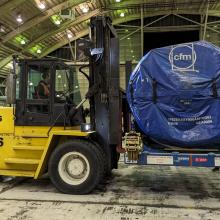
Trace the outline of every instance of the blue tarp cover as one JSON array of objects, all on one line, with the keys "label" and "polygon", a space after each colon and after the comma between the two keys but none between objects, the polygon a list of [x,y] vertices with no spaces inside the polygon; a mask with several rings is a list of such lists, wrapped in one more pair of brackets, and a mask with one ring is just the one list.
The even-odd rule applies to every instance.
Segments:
[{"label": "blue tarp cover", "polygon": [[208,146],[219,148],[220,144],[220,48],[204,41],[196,42],[183,44],[154,49],[144,56],[136,67],[131,76],[127,90],[127,98],[134,118],[139,128],[146,136],[160,144],[184,147],[198,147],[205,148]]}]

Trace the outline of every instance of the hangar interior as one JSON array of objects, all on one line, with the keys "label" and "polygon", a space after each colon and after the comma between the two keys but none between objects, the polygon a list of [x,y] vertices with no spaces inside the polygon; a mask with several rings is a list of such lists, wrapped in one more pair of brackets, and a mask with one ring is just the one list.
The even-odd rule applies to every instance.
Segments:
[{"label": "hangar interior", "polygon": [[44,219],[124,220],[153,219],[182,220],[197,219],[220,220],[220,178],[219,174],[220,166],[220,73],[220,0],[0,0],[0,220],[27,219],[33,220]]}]

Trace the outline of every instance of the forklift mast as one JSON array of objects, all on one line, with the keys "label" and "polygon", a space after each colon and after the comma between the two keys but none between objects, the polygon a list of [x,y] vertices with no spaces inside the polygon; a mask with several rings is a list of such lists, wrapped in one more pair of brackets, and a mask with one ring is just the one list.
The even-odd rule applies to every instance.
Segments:
[{"label": "forklift mast", "polygon": [[117,158],[116,147],[121,144],[121,130],[122,132],[121,123],[120,96],[119,81],[119,41],[115,30],[112,25],[111,19],[108,17],[98,16],[91,19],[90,37],[94,48],[103,51],[99,58],[99,59],[94,60],[94,56],[90,58],[90,86],[98,85],[99,89],[90,99],[90,110],[91,124],[93,128],[96,132],[97,140],[101,146],[103,146],[106,152],[109,164],[111,165],[110,169],[117,168]]}]

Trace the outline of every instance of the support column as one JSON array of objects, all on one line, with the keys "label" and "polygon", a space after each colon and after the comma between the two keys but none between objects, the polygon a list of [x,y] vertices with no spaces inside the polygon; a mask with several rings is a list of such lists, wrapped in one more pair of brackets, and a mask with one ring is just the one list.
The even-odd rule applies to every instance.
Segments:
[{"label": "support column", "polygon": [[209,0],[207,4],[206,14],[204,28],[203,36],[203,40],[207,39],[206,38],[206,34],[207,26],[208,19],[209,5]]},{"label": "support column", "polygon": [[74,43],[74,56],[76,62],[77,59],[77,40],[75,40]]},{"label": "support column", "polygon": [[132,73],[132,62],[130,61],[126,61],[125,64],[125,91],[127,89],[131,73]]},{"label": "support column", "polygon": [[143,58],[144,50],[144,30],[143,27],[144,29],[144,24],[143,9],[143,5],[141,5],[141,55]]},{"label": "support column", "polygon": [[203,25],[202,27],[203,19],[203,15],[200,15],[200,25],[201,23],[200,27],[199,31],[200,29],[199,36],[199,40],[202,40],[203,38]]}]

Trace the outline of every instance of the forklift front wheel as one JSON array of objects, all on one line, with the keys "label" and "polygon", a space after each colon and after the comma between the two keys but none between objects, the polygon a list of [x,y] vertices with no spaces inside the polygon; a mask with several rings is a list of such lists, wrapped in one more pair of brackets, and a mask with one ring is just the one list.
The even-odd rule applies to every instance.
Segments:
[{"label": "forklift front wheel", "polygon": [[58,190],[64,193],[73,194],[86,194],[92,191],[99,183],[103,176],[104,169],[103,168],[103,162],[102,155],[99,149],[93,144],[87,141],[81,140],[76,140],[72,141],[69,141],[58,146],[52,153],[49,162],[49,175],[52,182]]},{"label": "forklift front wheel", "polygon": [[87,158],[82,154],[78,152],[70,152],[68,153],[63,155],[59,162],[58,167],[58,172],[63,181],[71,185],[78,185],[82,183],[88,178],[90,170],[90,165]]}]

